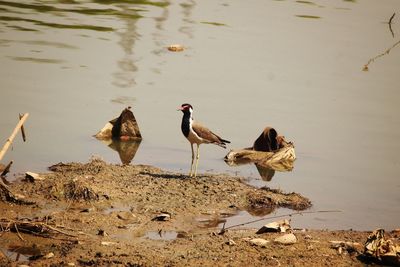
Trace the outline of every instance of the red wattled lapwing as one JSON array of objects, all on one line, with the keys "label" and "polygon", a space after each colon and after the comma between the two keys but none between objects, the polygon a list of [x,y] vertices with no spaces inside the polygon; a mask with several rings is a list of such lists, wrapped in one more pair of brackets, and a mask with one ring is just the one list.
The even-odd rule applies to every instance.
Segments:
[{"label": "red wattled lapwing", "polygon": [[[193,112],[193,107],[189,104],[186,103],[181,105],[181,107],[177,110],[181,110],[183,112],[183,116],[181,125],[181,129],[183,134],[187,138],[191,145],[192,157],[191,166],[189,176],[192,177],[196,177],[199,157],[199,146],[204,143],[209,144],[209,143],[214,144],[226,148],[226,143],[230,143],[230,141],[225,140],[221,138],[205,127],[193,120],[192,114]],[[196,162],[195,167],[193,173],[193,168],[195,155],[194,153],[193,144],[197,144]]]}]

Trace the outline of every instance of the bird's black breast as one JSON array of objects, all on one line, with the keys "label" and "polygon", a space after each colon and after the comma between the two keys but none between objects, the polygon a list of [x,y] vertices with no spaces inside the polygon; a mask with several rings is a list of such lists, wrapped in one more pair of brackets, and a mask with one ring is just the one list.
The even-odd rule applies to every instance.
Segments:
[{"label": "bird's black breast", "polygon": [[182,119],[181,128],[182,132],[186,138],[187,137],[188,137],[190,129],[190,114],[188,115],[184,114],[183,118]]}]

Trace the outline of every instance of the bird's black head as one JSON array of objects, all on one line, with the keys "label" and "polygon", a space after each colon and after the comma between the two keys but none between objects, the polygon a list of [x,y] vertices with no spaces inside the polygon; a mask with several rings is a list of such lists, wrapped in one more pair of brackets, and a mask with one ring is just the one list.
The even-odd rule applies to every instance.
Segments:
[{"label": "bird's black head", "polygon": [[193,110],[193,108],[190,104],[186,103],[184,104],[182,104],[180,108],[177,110],[180,110],[184,113],[191,113]]}]

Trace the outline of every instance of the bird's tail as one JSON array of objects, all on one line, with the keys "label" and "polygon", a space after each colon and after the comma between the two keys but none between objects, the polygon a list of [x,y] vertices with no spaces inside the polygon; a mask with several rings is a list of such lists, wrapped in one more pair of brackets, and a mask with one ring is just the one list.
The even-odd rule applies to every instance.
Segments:
[{"label": "bird's tail", "polygon": [[232,143],[230,141],[222,139],[223,138],[219,138],[220,143],[218,143],[218,145],[224,148],[226,148],[226,144],[228,143]]}]

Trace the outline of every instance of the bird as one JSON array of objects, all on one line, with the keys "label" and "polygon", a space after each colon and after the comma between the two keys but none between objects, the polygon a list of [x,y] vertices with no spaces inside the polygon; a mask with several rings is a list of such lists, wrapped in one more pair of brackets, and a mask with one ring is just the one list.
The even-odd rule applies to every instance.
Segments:
[{"label": "bird", "polygon": [[[199,158],[199,148],[201,144],[214,144],[224,148],[226,148],[226,144],[231,142],[230,141],[223,139],[204,126],[197,122],[193,118],[193,108],[191,104],[186,103],[181,105],[182,106],[177,109],[183,112],[181,127],[182,133],[187,139],[190,143],[191,147],[192,157],[191,166],[189,174],[190,177],[196,177]],[[195,143],[197,145],[196,160],[194,167],[194,162],[195,156],[193,146]]]}]

